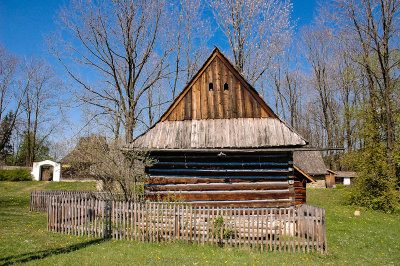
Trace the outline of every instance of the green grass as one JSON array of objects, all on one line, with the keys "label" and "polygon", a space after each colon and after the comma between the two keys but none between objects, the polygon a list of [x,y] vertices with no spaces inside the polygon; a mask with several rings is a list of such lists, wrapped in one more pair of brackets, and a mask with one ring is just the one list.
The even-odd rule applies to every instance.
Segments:
[{"label": "green grass", "polygon": [[[0,182],[0,264],[24,263],[45,265],[50,264],[75,265],[86,264],[123,264],[175,264],[179,265],[232,264],[246,265],[261,264],[357,264],[361,265],[368,264],[376,265],[387,264],[400,265],[400,214],[387,214],[375,211],[370,211],[346,205],[344,200],[348,192],[347,188],[335,189],[316,189],[308,190],[308,203],[326,208],[328,243],[328,256],[322,256],[317,254],[256,252],[234,248],[222,248],[212,247],[208,245],[202,246],[179,243],[160,244],[94,239],[47,232],[46,227],[46,215],[42,213],[29,212],[29,194],[32,189],[94,189],[95,183],[15,182]],[[354,217],[353,213],[356,209],[361,210],[361,217]]]}]

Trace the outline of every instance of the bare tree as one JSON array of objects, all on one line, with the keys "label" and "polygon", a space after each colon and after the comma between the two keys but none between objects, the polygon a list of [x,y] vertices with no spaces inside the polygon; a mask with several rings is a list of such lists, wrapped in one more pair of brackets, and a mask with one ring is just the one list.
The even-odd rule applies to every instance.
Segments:
[{"label": "bare tree", "polygon": [[146,176],[144,170],[145,166],[150,166],[152,162],[147,156],[146,151],[121,151],[122,141],[118,140],[107,141],[105,137],[93,134],[89,137],[81,138],[76,148],[70,162],[72,167],[81,172],[86,172],[102,183],[102,190],[109,193],[114,199],[131,200],[135,199],[137,195],[143,194],[143,185]]},{"label": "bare tree", "polygon": [[0,151],[1,153],[9,141],[16,124],[16,120],[19,114],[20,109],[23,97],[28,85],[29,87],[29,81],[22,86],[18,81],[18,77],[20,69],[20,62],[18,58],[7,51],[0,44],[0,121],[3,125],[0,140]]},{"label": "bare tree", "polygon": [[[142,130],[153,126],[159,116],[161,116],[162,112],[166,106],[165,104],[170,102],[175,99],[178,94],[179,88],[183,88],[192,77],[205,59],[207,49],[206,45],[212,33],[210,27],[210,23],[203,19],[204,2],[200,2],[193,0],[175,0],[170,2],[171,6],[166,33],[165,40],[171,48],[171,53],[168,58],[169,66],[168,73],[169,71],[168,79],[158,83],[147,90],[144,96],[145,100],[140,103],[139,112],[146,115],[138,118],[137,121],[140,122],[137,129]],[[165,90],[169,87],[170,91]]]},{"label": "bare tree", "polygon": [[179,86],[183,87],[192,77],[198,69],[205,58],[207,50],[206,46],[209,39],[212,34],[210,22],[209,24],[207,20],[202,19],[203,15],[204,5],[204,1],[186,0],[178,0],[174,2],[176,7],[173,11],[175,21],[171,25],[170,34],[175,37],[171,41],[173,44],[172,63],[171,65],[173,76],[170,82],[170,85],[172,93],[172,100],[178,95],[176,91]]},{"label": "bare tree", "polygon": [[54,130],[59,122],[54,118],[54,114],[50,112],[56,105],[55,91],[60,92],[62,88],[61,84],[52,70],[50,66],[46,64],[43,60],[33,59],[25,62],[21,83],[26,85],[26,91],[22,101],[23,120],[24,135],[26,136],[27,144],[25,161],[26,159],[26,166],[31,166],[35,160],[36,152],[42,145]]},{"label": "bare tree", "polygon": [[348,38],[348,49],[353,51],[353,60],[362,66],[367,82],[369,101],[372,111],[373,119],[380,122],[384,129],[384,138],[386,141],[387,159],[391,174],[396,177],[396,169],[394,159],[394,152],[396,143],[395,114],[399,112],[398,105],[398,90],[396,93],[396,85],[398,87],[400,58],[398,55],[400,24],[400,1],[396,0],[363,0],[359,1],[349,0],[335,0],[331,5],[327,5],[329,9],[327,13],[333,20],[341,31],[344,37]]},{"label": "bare tree", "polygon": [[305,50],[305,55],[312,68],[311,84],[317,94],[318,107],[320,108],[322,117],[323,127],[325,129],[327,140],[327,146],[332,148],[335,144],[335,137],[337,133],[337,117],[336,88],[332,81],[334,73],[335,62],[333,35],[330,29],[319,25],[315,25],[304,30],[303,35]]},{"label": "bare tree", "polygon": [[[340,89],[343,84],[339,84],[337,78],[339,62],[335,47],[339,44],[332,29],[324,25],[323,21],[317,20],[312,26],[306,27],[303,31],[304,54],[307,61],[311,66],[312,71],[309,75],[309,85],[313,92],[313,96],[308,111],[311,111],[319,125],[317,128],[323,129],[320,135],[319,143],[329,147],[343,147],[343,134],[340,122],[340,118],[342,111],[342,106],[339,102],[339,98]],[[336,160],[332,157],[335,156],[333,152],[328,152],[327,160],[330,168],[335,168]]]},{"label": "bare tree", "polygon": [[[24,163],[28,166],[31,166],[37,151],[50,134],[54,127],[39,126],[49,120],[42,115],[54,106],[51,102],[56,99],[52,96],[53,89],[57,87],[59,93],[62,87],[54,85],[55,79],[54,74],[46,64],[42,60],[34,59],[22,61],[8,53],[4,48],[0,47],[0,113],[0,119],[2,123],[0,146],[0,150],[4,149],[7,142],[7,137],[10,141],[12,131],[24,135],[23,139],[27,139],[27,145],[24,158],[26,159]],[[50,128],[51,130],[41,135],[41,139],[38,139],[39,131],[39,127],[41,129]],[[7,112],[7,116],[3,118],[4,112]],[[54,123],[57,119],[49,119]],[[7,121],[3,121],[6,117]],[[17,146],[19,141],[16,141]]]},{"label": "bare tree", "polygon": [[247,79],[253,85],[264,76],[266,70],[272,67],[271,64],[278,54],[284,50],[291,37],[293,26],[290,21],[290,15],[292,7],[290,1],[270,0],[212,0],[210,4],[215,19],[228,40],[232,51],[235,64],[239,71],[243,73]]},{"label": "bare tree", "polygon": [[303,83],[303,75],[298,62],[296,53],[289,50],[277,58],[275,67],[268,71],[271,82],[271,86],[274,90],[275,104],[275,109],[280,116],[286,121],[288,121],[291,127],[298,129],[300,125],[302,113],[303,94],[304,92]]},{"label": "bare tree", "polygon": [[351,52],[347,49],[343,39],[336,42],[335,52],[336,56],[336,63],[334,80],[339,92],[339,101],[341,104],[339,112],[341,112],[341,120],[343,140],[339,141],[338,146],[343,145],[346,149],[347,152],[351,152],[356,149],[357,131],[356,125],[359,123],[357,116],[357,110],[362,98],[361,95],[361,84],[362,74],[356,64],[351,59]]},{"label": "bare tree", "polygon": [[[102,112],[110,114],[123,124],[126,144],[132,141],[136,123],[141,112],[138,108],[144,94],[161,80],[167,77],[167,58],[171,50],[164,42],[164,28],[168,26],[165,22],[166,13],[165,4],[162,0],[120,0],[104,1],[100,0],[90,1],[83,1],[73,0],[69,6],[60,11],[60,21],[62,28],[62,35],[51,38],[50,47],[52,53],[56,56],[72,79],[83,89],[77,92],[79,99],[88,104],[98,107]],[[79,74],[79,70],[85,72]]]}]

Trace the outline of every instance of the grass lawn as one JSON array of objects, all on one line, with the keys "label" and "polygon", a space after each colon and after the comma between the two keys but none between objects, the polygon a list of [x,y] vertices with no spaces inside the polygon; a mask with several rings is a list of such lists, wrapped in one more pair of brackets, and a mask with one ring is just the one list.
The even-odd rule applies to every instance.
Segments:
[{"label": "grass lawn", "polygon": [[348,192],[346,188],[336,189],[308,189],[308,204],[325,207],[327,217],[328,255],[322,256],[317,254],[260,252],[255,252],[234,248],[219,248],[207,246],[189,245],[182,243],[157,244],[95,239],[46,232],[46,214],[42,213],[29,212],[29,192],[34,189],[94,189],[95,183],[65,183],[33,182],[0,182],[0,265],[6,265],[15,263],[76,265],[83,264],[105,265],[110,264],[175,264],[179,265],[232,264],[247,265],[264,264],[371,264],[375,265],[388,264],[400,265],[400,214],[389,214],[361,209],[361,217],[354,217],[353,213],[357,208],[353,206],[346,206],[344,199]]}]

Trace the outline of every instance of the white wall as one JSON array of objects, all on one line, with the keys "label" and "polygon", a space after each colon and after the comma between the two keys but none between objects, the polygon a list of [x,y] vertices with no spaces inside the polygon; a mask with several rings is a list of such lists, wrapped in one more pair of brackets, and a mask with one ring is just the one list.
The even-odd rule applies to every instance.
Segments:
[{"label": "white wall", "polygon": [[49,160],[45,160],[45,161],[38,162],[34,162],[33,164],[32,171],[31,173],[36,181],[40,181],[41,179],[40,175],[42,166],[47,165],[53,166],[53,179],[51,180],[58,182],[60,181],[61,173],[61,164]]}]

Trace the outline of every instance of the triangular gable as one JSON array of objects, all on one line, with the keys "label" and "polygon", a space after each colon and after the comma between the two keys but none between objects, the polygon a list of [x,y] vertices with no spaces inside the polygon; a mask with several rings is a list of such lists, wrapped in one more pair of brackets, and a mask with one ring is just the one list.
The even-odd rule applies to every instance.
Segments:
[{"label": "triangular gable", "polygon": [[[256,91],[243,77],[216,47],[201,68],[167,110],[161,117],[159,121],[129,144],[128,149],[141,148],[153,150],[178,149],[225,148],[237,148],[241,149],[254,148],[287,147],[306,146],[307,141],[280,119],[263,100]],[[209,85],[212,81],[214,89],[210,92]],[[224,83],[228,83],[228,90],[224,90]]]},{"label": "triangular gable", "polygon": [[[272,110],[259,95],[255,89],[249,84],[222,53],[218,48],[215,48],[210,56],[198,72],[187,85],[161,118],[161,121],[170,120],[174,121],[181,120],[214,119],[247,118],[260,118],[267,117],[278,118]],[[212,83],[212,89],[209,88]]]}]

